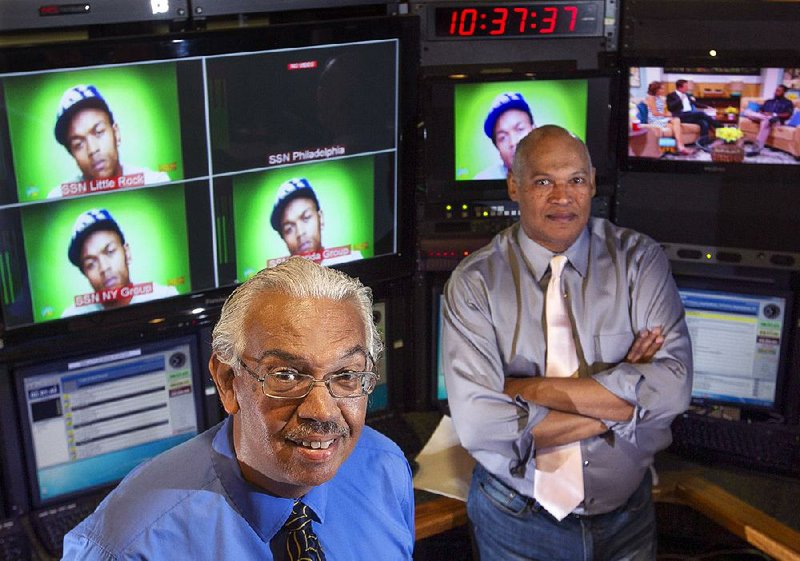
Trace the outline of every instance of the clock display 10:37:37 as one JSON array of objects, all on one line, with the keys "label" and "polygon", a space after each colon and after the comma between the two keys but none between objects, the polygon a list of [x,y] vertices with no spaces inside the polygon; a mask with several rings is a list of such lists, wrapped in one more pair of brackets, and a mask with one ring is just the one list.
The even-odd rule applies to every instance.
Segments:
[{"label": "clock display 10:37:37", "polygon": [[436,35],[442,37],[527,37],[539,35],[591,36],[602,34],[601,21],[598,7],[600,2],[576,2],[560,4],[521,4],[497,6],[474,6],[440,7],[436,9],[435,19]]}]

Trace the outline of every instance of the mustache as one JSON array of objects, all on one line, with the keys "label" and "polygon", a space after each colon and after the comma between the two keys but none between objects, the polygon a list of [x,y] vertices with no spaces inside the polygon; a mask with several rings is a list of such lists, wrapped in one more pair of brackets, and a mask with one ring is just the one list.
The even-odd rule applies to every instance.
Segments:
[{"label": "mustache", "polygon": [[294,429],[284,435],[285,438],[293,440],[308,440],[310,435],[323,436],[341,436],[345,437],[350,435],[350,431],[349,427],[340,425],[332,421],[306,421]]}]

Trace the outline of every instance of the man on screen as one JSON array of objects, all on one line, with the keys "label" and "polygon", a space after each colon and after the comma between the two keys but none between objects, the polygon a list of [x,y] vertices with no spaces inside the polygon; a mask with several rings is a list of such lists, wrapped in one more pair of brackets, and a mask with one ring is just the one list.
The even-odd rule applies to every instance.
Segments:
[{"label": "man on screen", "polygon": [[94,292],[75,296],[75,303],[64,311],[61,317],[69,317],[179,295],[175,286],[163,286],[156,283],[133,284],[130,278],[129,265],[131,258],[130,248],[120,227],[110,213],[104,209],[93,209],[80,214],[75,223],[68,251],[68,256],[70,260],[88,280]]},{"label": "man on screen", "polygon": [[60,102],[54,133],[58,142],[63,145],[73,158],[81,172],[79,176],[52,189],[47,198],[84,194],[89,192],[145,185],[171,181],[167,173],[121,164],[119,152],[121,138],[120,129],[107,103],[94,85],[77,85],[65,91]]},{"label": "man on screen", "polygon": [[315,192],[306,178],[292,178],[280,186],[271,215],[271,225],[284,241],[291,256],[299,255],[325,265],[330,265],[363,259],[360,251],[352,251],[349,246],[334,248],[323,248],[321,231],[324,227],[324,216]]},{"label": "man on screen", "polygon": [[484,124],[484,132],[490,138],[497,149],[500,156],[501,162],[483,170],[477,174],[474,179],[506,179],[511,166],[518,142],[536,127],[532,113],[528,104],[521,93],[507,92],[497,96],[493,102]]},{"label": "man on screen", "polygon": [[784,96],[787,90],[787,85],[780,84],[776,87],[774,97],[768,100],[762,104],[755,110],[748,107],[742,110],[741,115],[759,124],[759,132],[756,139],[756,147],[755,152],[757,153],[764,149],[765,144],[772,128],[777,124],[781,124],[791,117],[794,110],[793,102]]},{"label": "man on screen", "polygon": [[708,106],[698,104],[696,99],[689,91],[689,82],[684,79],[680,79],[675,82],[675,90],[666,96],[666,101],[668,109],[672,115],[678,117],[680,121],[685,123],[696,124],[700,126],[700,136],[696,143],[703,147],[707,145],[709,140],[708,136],[710,131],[714,128],[714,118],[707,114],[702,109]]}]

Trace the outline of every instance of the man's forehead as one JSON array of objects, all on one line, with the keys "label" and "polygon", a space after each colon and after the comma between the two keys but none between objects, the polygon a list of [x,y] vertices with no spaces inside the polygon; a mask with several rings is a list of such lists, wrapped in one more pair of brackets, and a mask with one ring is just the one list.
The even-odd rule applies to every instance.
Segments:
[{"label": "man's forehead", "polygon": [[312,198],[303,196],[300,196],[293,199],[288,203],[286,205],[283,212],[283,219],[286,219],[288,213],[291,209],[296,211],[301,210],[299,211],[305,210],[310,207],[314,210],[316,209],[316,204]]},{"label": "man's forehead", "polygon": [[590,160],[585,146],[577,139],[565,134],[566,135],[552,135],[538,139],[535,144],[529,145],[526,156],[531,171],[546,172],[554,163],[571,161],[576,155],[580,160],[580,167],[587,172],[591,171]]},{"label": "man's forehead", "polygon": [[102,121],[110,122],[110,118],[107,112],[101,109],[93,107],[89,107],[78,110],[73,116],[70,121],[70,127],[74,127],[79,120],[88,120],[94,123]]},{"label": "man's forehead", "polygon": [[121,239],[118,233],[112,229],[98,229],[87,235],[82,247],[85,251],[87,245],[92,242],[99,240],[103,240],[105,243],[116,242],[121,244]]},{"label": "man's forehead", "polygon": [[367,331],[354,301],[299,297],[275,291],[266,291],[258,294],[249,307],[244,322],[242,349],[246,355],[254,359],[278,351],[294,355],[297,361],[322,364],[348,357],[355,348],[360,356],[367,355]]}]

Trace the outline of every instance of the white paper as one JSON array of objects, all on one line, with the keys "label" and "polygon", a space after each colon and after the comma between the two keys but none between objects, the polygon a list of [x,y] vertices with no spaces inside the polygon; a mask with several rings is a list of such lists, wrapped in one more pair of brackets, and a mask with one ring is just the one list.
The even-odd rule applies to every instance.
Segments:
[{"label": "white paper", "polygon": [[464,501],[467,499],[472,473],[475,461],[461,445],[456,434],[450,416],[443,416],[434,433],[416,458],[419,468],[414,478],[414,487],[419,489]]}]

